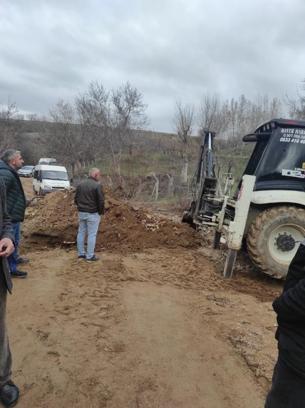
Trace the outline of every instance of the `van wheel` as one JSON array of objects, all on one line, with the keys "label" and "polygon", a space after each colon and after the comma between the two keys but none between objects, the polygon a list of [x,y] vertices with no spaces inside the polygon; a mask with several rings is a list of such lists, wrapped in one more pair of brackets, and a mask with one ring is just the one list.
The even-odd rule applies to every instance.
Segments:
[{"label": "van wheel", "polygon": [[300,242],[305,238],[305,210],[291,206],[281,206],[265,210],[258,215],[250,227],[247,236],[247,247],[249,255],[254,264],[264,273],[279,279],[283,279],[286,277],[289,265],[297,250]]}]

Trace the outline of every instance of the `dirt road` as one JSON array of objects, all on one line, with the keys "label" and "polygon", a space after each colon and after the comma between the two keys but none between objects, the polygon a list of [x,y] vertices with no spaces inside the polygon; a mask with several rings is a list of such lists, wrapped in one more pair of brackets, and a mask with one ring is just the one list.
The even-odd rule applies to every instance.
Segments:
[{"label": "dirt road", "polygon": [[[269,386],[276,353],[276,345],[274,340],[275,320],[270,301],[281,291],[281,284],[252,272],[242,260],[237,264],[237,277],[230,281],[223,280],[219,272],[223,261],[222,253],[199,246],[196,237],[183,226],[170,224],[145,211],[114,201],[105,217],[99,237],[99,261],[92,264],[77,259],[74,244],[65,248],[51,247],[75,238],[76,218],[72,198],[64,195],[39,202],[25,222],[23,251],[32,261],[23,268],[30,273],[27,280],[15,280],[14,294],[8,300],[8,323],[14,362],[14,378],[21,389],[20,408],[246,408],[261,408]],[[25,180],[26,192],[31,193],[30,180]]]},{"label": "dirt road", "polygon": [[62,249],[30,252],[29,279],[15,282],[14,294],[9,300],[8,322],[14,359],[14,378],[21,387],[22,396],[20,407],[54,408],[58,407],[157,408],[211,408],[262,407],[275,355],[275,345],[273,340],[274,320],[269,299],[271,292],[277,293],[280,287],[270,285],[266,303],[261,297],[262,288],[258,282],[258,297],[247,294],[247,287],[254,283],[245,277],[228,285],[217,274],[212,265],[200,251],[153,250],[132,254],[101,253],[101,260],[94,264],[77,260],[75,252]]}]

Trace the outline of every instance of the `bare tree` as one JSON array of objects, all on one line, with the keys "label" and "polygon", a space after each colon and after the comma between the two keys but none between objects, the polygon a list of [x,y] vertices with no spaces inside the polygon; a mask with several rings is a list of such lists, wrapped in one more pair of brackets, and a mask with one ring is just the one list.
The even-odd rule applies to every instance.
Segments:
[{"label": "bare tree", "polygon": [[280,116],[281,112],[281,102],[278,98],[274,98],[270,99],[267,95],[259,95],[256,100],[256,101],[248,103],[249,107],[248,122],[248,129],[253,130],[259,125],[264,122],[268,121],[276,117]]},{"label": "bare tree", "polygon": [[251,101],[242,95],[237,99],[233,98],[230,100],[222,101],[217,97],[205,96],[202,102],[200,111],[199,120],[200,129],[207,129],[215,132],[221,135],[235,144],[239,142],[242,135],[255,129],[258,125],[279,115],[281,111],[281,101],[277,98],[270,99],[267,95],[262,96],[258,96],[256,101]]},{"label": "bare tree", "polygon": [[286,99],[286,103],[288,106],[290,115],[292,118],[305,120],[305,92],[304,94],[305,88],[305,80],[303,80],[302,83],[302,89],[303,93],[299,92],[296,99],[292,99],[287,96]]},{"label": "bare tree", "polygon": [[[88,162],[92,162],[109,152],[109,141],[112,131],[110,92],[106,90],[104,86],[96,81],[90,83],[87,91],[76,98],[76,105],[83,136],[86,146],[86,156]],[[112,154],[111,157],[113,159]]]},{"label": "bare tree", "polygon": [[26,115],[26,120],[33,121],[38,121],[39,119],[38,115],[35,113],[30,113]]},{"label": "bare tree", "polygon": [[55,155],[58,159],[71,168],[72,175],[74,176],[76,168],[79,164],[84,153],[83,151],[84,145],[83,145],[79,127],[75,124],[76,120],[74,107],[68,102],[61,100],[59,100],[55,106],[50,110],[50,115],[55,125],[51,129],[51,133],[49,136],[49,150],[51,155]]},{"label": "bare tree", "polygon": [[0,112],[0,119],[3,120],[12,120],[18,113],[18,111],[17,106],[15,102],[10,102],[9,99],[7,105],[2,106],[2,108]]},{"label": "bare tree", "polygon": [[228,108],[226,103],[222,103],[220,99],[217,95],[212,96],[206,95],[203,99],[201,103],[199,114],[199,126],[200,130],[209,130],[214,132],[219,133],[226,128],[228,121],[228,115],[227,117]]},{"label": "bare tree", "polygon": [[109,93],[100,82],[91,82],[88,89],[84,94],[80,95],[76,98],[76,108],[78,113],[79,121],[81,126],[82,136],[86,146],[85,153],[88,162],[94,162],[105,148],[107,137],[111,129],[110,110]]},{"label": "bare tree", "polygon": [[87,92],[76,99],[76,104],[79,115],[84,137],[87,141],[87,145],[91,147],[90,155],[97,155],[106,150],[110,153],[114,170],[119,177],[121,176],[121,161],[123,149],[130,143],[130,135],[133,130],[144,125],[146,119],[145,112],[146,106],[143,102],[143,98],[141,94],[137,89],[132,87],[128,82],[124,85],[115,90],[108,92],[99,82],[94,82],[90,84]]},{"label": "bare tree", "polygon": [[145,114],[146,105],[144,104],[142,95],[136,88],[131,86],[131,85],[128,81],[126,84],[120,87],[116,90],[112,90],[112,101],[114,109],[114,124],[122,129],[127,130],[131,129],[142,128],[147,122],[147,118]]},{"label": "bare tree", "polygon": [[18,112],[17,106],[15,102],[10,102],[9,99],[6,105],[0,105],[2,108],[0,111],[0,149],[3,150],[14,145],[16,141],[17,134],[19,129],[18,122],[16,122],[16,116]]},{"label": "bare tree", "polygon": [[180,102],[176,102],[176,109],[174,119],[174,123],[176,131],[181,148],[181,153],[183,160],[183,165],[181,173],[181,181],[186,184],[188,180],[188,171],[190,156],[190,139],[192,135],[192,130],[194,119],[194,107],[190,105],[184,105]]},{"label": "bare tree", "polygon": [[111,152],[114,165],[119,177],[121,173],[120,165],[123,149],[128,146],[128,151],[132,153],[131,136],[132,132],[136,129],[142,128],[147,122],[147,118],[145,114],[146,106],[143,101],[143,96],[137,89],[131,86],[128,81],[126,84],[113,91],[111,99],[112,103],[111,127],[113,131],[109,135],[108,142]]}]

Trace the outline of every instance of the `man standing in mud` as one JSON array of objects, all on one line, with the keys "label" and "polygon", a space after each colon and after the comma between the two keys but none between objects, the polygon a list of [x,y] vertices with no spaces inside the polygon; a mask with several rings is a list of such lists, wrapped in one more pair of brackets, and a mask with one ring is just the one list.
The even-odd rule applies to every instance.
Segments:
[{"label": "man standing in mud", "polygon": [[6,328],[6,301],[7,291],[11,292],[12,286],[11,278],[7,261],[7,257],[12,254],[14,250],[13,239],[13,229],[6,210],[6,205],[5,188],[1,180],[0,182],[0,402],[6,407],[10,407],[15,406],[19,398],[19,389],[11,380],[11,368],[12,362]]},{"label": "man standing in mud", "polygon": [[8,149],[1,155],[0,166],[0,178],[4,183],[6,191],[7,203],[7,210],[12,222],[14,237],[15,249],[12,255],[8,259],[12,277],[22,278],[26,278],[27,273],[18,269],[18,264],[20,263],[20,259],[18,259],[18,248],[20,236],[20,223],[24,220],[26,205],[26,200],[24,192],[17,170],[21,168],[24,162],[20,152],[13,149]]},{"label": "man standing in mud", "polygon": [[[92,168],[89,172],[89,178],[80,183],[76,188],[75,199],[75,203],[77,207],[79,216],[79,225],[77,237],[77,242],[78,258],[83,258],[90,262],[99,260],[98,259],[95,254],[95,250],[96,238],[101,217],[104,212],[104,196],[101,184],[99,183],[101,176],[100,170],[96,168]],[[85,240],[87,236],[87,245],[85,251]]]},{"label": "man standing in mud", "polygon": [[265,408],[305,408],[305,240],[300,245],[290,265],[282,294],[273,302],[273,308],[277,314],[278,328],[276,334],[276,338],[278,342],[278,359],[274,369],[271,389],[267,397]]}]

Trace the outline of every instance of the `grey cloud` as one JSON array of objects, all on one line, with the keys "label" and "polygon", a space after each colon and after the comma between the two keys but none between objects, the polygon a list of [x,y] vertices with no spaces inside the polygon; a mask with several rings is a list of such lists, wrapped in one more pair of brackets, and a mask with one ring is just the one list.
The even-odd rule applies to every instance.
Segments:
[{"label": "grey cloud", "polygon": [[305,5],[302,0],[257,0],[256,2],[213,0],[131,0],[127,2],[122,0],[90,0],[85,3],[79,0],[51,1],[32,0],[13,2],[3,0],[0,12],[0,73],[0,103],[10,95],[22,110],[46,113],[59,97],[73,100],[77,93],[83,91],[91,80],[101,80],[109,90],[128,80],[141,91],[147,104],[152,128],[171,131],[174,104],[176,99],[197,105],[204,93],[217,93],[225,98],[237,97],[242,93],[249,97],[267,93],[271,96],[281,96],[294,91],[304,76],[305,50],[303,43],[304,33]]}]

